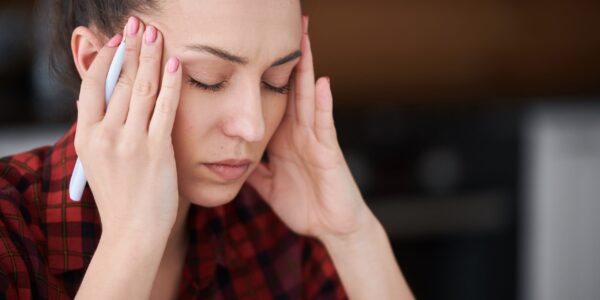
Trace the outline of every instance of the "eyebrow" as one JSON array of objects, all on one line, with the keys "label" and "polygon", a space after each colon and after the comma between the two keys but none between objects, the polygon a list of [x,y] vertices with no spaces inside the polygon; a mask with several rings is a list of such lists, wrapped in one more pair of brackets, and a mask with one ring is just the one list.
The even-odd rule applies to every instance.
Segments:
[{"label": "eyebrow", "polygon": [[[242,57],[232,54],[225,50],[218,48],[210,46],[198,44],[191,44],[184,46],[184,49],[199,52],[203,52],[211,54],[220,58],[224,60],[243,65],[247,64],[249,60],[246,58]],[[302,53],[300,50],[297,50],[281,58],[276,60],[271,66],[272,67],[282,65],[297,58],[301,57]]]}]

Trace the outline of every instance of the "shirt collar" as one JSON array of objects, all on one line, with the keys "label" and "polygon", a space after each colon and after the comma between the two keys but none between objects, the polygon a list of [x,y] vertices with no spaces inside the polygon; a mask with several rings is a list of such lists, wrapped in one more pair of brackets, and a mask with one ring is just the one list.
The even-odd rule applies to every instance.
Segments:
[{"label": "shirt collar", "polygon": [[[70,271],[87,268],[96,249],[101,235],[101,222],[94,199],[89,186],[85,188],[81,201],[77,202],[70,200],[68,193],[68,185],[77,158],[73,142],[75,134],[76,124],[74,123],[67,132],[49,150],[44,160],[44,168],[42,178],[42,200],[45,205],[42,220],[43,228],[45,228],[48,265],[51,273],[60,274]],[[214,276],[217,264],[226,265],[230,261],[223,237],[226,225],[225,218],[225,206],[207,208],[191,204],[186,224],[190,239],[183,276],[183,282],[192,282],[192,288],[198,289],[208,284]]]}]

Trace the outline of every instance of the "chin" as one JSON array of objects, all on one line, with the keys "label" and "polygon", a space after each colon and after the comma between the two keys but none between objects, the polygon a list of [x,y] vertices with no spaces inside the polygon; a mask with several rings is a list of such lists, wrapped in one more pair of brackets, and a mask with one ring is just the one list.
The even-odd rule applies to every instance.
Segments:
[{"label": "chin", "polygon": [[197,183],[181,190],[180,191],[181,196],[193,204],[205,207],[214,207],[226,204],[232,201],[238,194],[245,180],[240,180],[239,183],[235,182],[228,184]]}]

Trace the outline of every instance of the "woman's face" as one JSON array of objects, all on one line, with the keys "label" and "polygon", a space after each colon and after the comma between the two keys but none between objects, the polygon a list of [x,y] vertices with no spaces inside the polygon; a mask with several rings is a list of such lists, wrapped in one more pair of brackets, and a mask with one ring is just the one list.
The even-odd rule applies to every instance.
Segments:
[{"label": "woman's face", "polygon": [[[142,20],[157,27],[163,33],[165,46],[163,61],[174,55],[182,61],[183,77],[180,102],[172,134],[177,166],[180,196],[185,200],[202,206],[214,206],[223,204],[233,199],[246,179],[260,161],[267,144],[283,118],[287,104],[288,96],[286,92],[293,69],[299,59],[299,49],[301,34],[301,15],[299,0],[179,0],[175,1],[161,1],[162,8],[158,15],[140,16]],[[232,159],[224,164],[239,164],[242,159],[250,163],[246,168],[214,164]]]}]

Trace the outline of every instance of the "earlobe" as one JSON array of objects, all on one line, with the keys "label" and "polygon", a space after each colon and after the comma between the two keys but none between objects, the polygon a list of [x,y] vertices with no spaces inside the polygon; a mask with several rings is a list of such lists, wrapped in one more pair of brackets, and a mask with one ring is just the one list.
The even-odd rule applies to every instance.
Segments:
[{"label": "earlobe", "polygon": [[76,68],[81,78],[83,77],[94,60],[98,52],[102,47],[104,43],[103,42],[106,38],[98,35],[98,34],[87,27],[83,26],[78,26],[73,32],[71,39],[71,50]]}]

